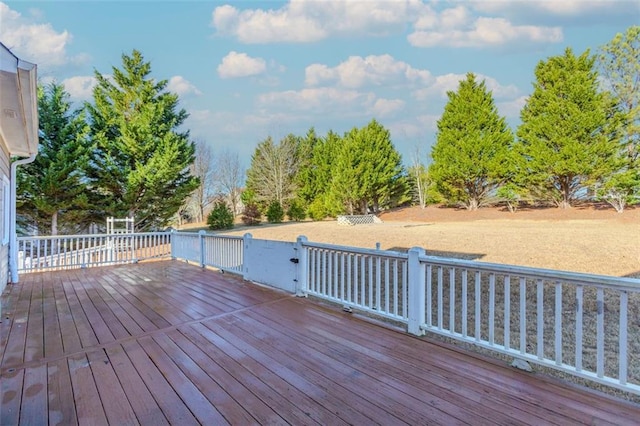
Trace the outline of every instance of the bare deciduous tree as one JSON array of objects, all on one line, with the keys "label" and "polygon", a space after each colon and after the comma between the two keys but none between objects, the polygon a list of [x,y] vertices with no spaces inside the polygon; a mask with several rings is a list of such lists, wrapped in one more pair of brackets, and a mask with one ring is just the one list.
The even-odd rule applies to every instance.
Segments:
[{"label": "bare deciduous tree", "polygon": [[208,205],[211,204],[214,198],[215,185],[214,164],[214,159],[213,152],[209,144],[202,140],[196,140],[195,160],[191,167],[191,174],[199,178],[200,184],[191,195],[187,202],[192,211],[195,213],[195,220],[202,223],[205,219],[205,210]]},{"label": "bare deciduous tree", "polygon": [[412,155],[412,164],[409,170],[410,180],[414,195],[422,209],[426,208],[428,199],[428,194],[430,189],[431,183],[429,178],[427,169],[422,161],[419,147],[416,147]]},{"label": "bare deciduous tree", "polygon": [[277,201],[283,206],[295,196],[295,177],[299,167],[298,151],[299,147],[299,140],[292,134],[283,139],[276,146],[270,137],[257,146],[252,157],[251,166],[247,175],[247,187],[255,193],[256,201],[266,203]]},{"label": "bare deciduous tree", "polygon": [[239,213],[240,199],[243,180],[245,171],[240,162],[239,157],[237,152],[232,152],[226,149],[218,154],[215,162],[216,166],[214,172],[214,179],[217,192],[223,195],[235,216]]}]

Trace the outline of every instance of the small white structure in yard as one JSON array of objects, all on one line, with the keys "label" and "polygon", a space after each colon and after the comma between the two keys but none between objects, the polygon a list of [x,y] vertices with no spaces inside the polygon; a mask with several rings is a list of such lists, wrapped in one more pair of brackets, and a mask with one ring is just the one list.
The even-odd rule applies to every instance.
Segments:
[{"label": "small white structure in yard", "polygon": [[[0,179],[1,183],[0,212],[0,291],[4,290],[7,282],[18,282],[17,262],[16,207],[16,181],[17,167],[34,161],[38,152],[37,70],[36,65],[19,59],[4,44],[0,43]],[[25,157],[22,159],[11,161],[11,157]]]},{"label": "small white structure in yard", "polygon": [[108,217],[106,220],[107,230],[107,234],[129,234],[134,233],[134,218],[130,217],[122,219],[116,219],[113,217]]},{"label": "small white structure in yard", "polygon": [[366,224],[382,223],[382,220],[377,217],[376,215],[372,214],[365,215],[341,215],[337,217],[338,225],[347,225],[351,226],[355,225]]}]

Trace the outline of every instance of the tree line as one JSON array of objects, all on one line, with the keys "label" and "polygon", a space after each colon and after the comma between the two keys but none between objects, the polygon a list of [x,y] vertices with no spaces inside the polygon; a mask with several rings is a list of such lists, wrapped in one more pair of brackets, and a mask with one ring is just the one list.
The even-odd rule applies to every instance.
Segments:
[{"label": "tree line", "polygon": [[447,93],[448,101],[437,124],[436,140],[430,152],[431,162],[426,166],[417,149],[408,168],[404,167],[386,129],[374,119],[364,128],[355,128],[341,136],[331,131],[319,138],[312,127],[305,136],[288,135],[277,144],[269,137],[256,146],[248,171],[245,201],[267,213],[280,205],[283,211],[293,206],[315,219],[346,213],[366,213],[412,201],[423,207],[430,203],[438,202],[474,210],[482,206],[503,203],[513,212],[524,202],[570,207],[585,199],[606,201],[620,213],[629,204],[640,203],[640,26],[634,26],[616,37],[594,56],[588,51],[576,56],[569,47],[563,54],[540,61],[536,67],[532,93],[521,111],[521,123],[515,132],[499,114],[491,91],[472,73],[468,73],[456,90]]},{"label": "tree line", "polygon": [[246,188],[243,200],[250,209],[264,211],[270,221],[281,221],[283,215],[270,215],[268,211],[288,211],[291,219],[298,220],[308,216],[315,220],[344,213],[354,214],[375,213],[383,209],[410,201],[408,180],[399,154],[392,143],[390,132],[374,119],[362,128],[354,128],[341,136],[331,130],[324,136],[318,136],[312,127],[302,138],[291,134],[276,143],[269,137],[257,145],[251,159],[251,165],[247,172]]},{"label": "tree line", "polygon": [[227,150],[214,157],[205,141],[194,142],[182,125],[189,114],[178,106],[178,96],[167,90],[167,81],[151,78],[151,66],[138,51],[122,55],[122,68],[112,67],[111,77],[97,72],[92,100],[74,111],[62,84],[52,83],[39,89],[40,151],[34,163],[19,168],[17,199],[19,225],[23,233],[35,230],[40,234],[79,233],[93,223],[103,224],[105,217],[135,217],[137,231],[157,229],[182,219],[202,222],[211,207],[227,226],[241,211],[246,224],[257,224],[264,213],[271,222],[281,221],[286,213],[292,220],[373,212],[411,202],[424,206],[436,202],[473,209],[502,202],[512,211],[525,202],[569,207],[584,199],[607,201],[618,211],[640,201],[640,27],[634,25],[592,55],[587,51],[577,56],[571,49],[537,63],[532,93],[520,113],[521,123],[514,132],[498,112],[491,90],[471,72],[448,95],[448,101],[437,124],[436,140],[430,151],[431,162],[425,165],[418,147],[407,168],[394,146],[389,131],[375,119],[340,135],[333,131],[318,136],[313,127],[303,136],[290,134],[276,142],[270,136],[256,145],[246,177],[237,154]]},{"label": "tree line", "polygon": [[93,99],[74,111],[63,85],[55,83],[39,87],[38,93],[40,149],[35,161],[18,169],[17,192],[17,211],[21,233],[51,234],[84,232],[93,223],[103,224],[106,217],[134,217],[136,231],[151,230],[165,227],[183,204],[185,200],[199,186],[199,178],[189,170],[195,159],[195,144],[190,140],[189,131],[179,130],[189,114],[178,106],[178,96],[166,90],[167,80],[158,81],[151,77],[151,67],[139,51],[134,50],[131,55],[122,54],[122,68],[112,67],[112,76],[108,77],[96,71],[97,84],[93,90]]},{"label": "tree line", "polygon": [[540,61],[536,67],[532,93],[520,113],[521,123],[515,133],[507,126],[504,118],[499,116],[491,92],[471,73],[460,83],[457,91],[448,93],[448,102],[438,124],[437,138],[432,150],[432,163],[428,170],[429,181],[444,201],[461,205],[472,210],[487,204],[505,202],[512,212],[523,201],[549,203],[563,208],[570,207],[585,199],[606,201],[620,213],[628,205],[640,202],[640,32],[640,25],[628,29],[625,34],[619,34],[596,55],[591,55],[588,50],[578,56],[568,47],[563,54]]},{"label": "tree line", "polygon": [[460,84],[457,91],[448,93],[449,100],[439,121],[436,142],[431,150],[431,165],[424,165],[417,149],[408,168],[404,167],[386,129],[374,119],[362,129],[355,128],[343,135],[330,131],[323,137],[318,137],[312,127],[305,136],[288,135],[277,143],[270,136],[258,144],[252,157],[243,199],[250,212],[247,223],[256,223],[255,216],[265,212],[269,221],[280,221],[286,211],[293,220],[309,216],[316,220],[342,213],[373,212],[410,201],[425,206],[436,201],[476,209],[484,205],[503,203],[513,212],[522,203],[545,203],[567,208],[584,199],[606,201],[621,213],[626,205],[640,202],[639,132],[640,114],[638,98],[640,94],[639,35],[640,27],[634,26],[616,37],[593,56],[587,51],[577,57],[569,48],[563,54],[540,61],[535,70],[534,90],[521,112],[521,124],[514,133],[498,113],[491,91],[470,72]]}]

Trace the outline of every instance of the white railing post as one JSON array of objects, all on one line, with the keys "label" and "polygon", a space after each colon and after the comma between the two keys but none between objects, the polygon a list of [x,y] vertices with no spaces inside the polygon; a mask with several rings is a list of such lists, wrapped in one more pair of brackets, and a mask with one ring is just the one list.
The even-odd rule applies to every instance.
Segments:
[{"label": "white railing post", "polygon": [[243,236],[243,255],[242,270],[242,274],[243,278],[247,277],[249,271],[250,257],[250,249],[249,247],[251,243],[252,238],[252,234],[246,232]]},{"label": "white railing post", "polygon": [[301,297],[307,297],[307,285],[308,257],[307,248],[303,246],[308,240],[306,236],[298,236],[296,245],[295,249],[297,254],[298,262],[297,266],[296,289],[296,296]]},{"label": "white railing post", "polygon": [[176,230],[172,229],[170,233],[170,242],[169,240],[170,246],[170,255],[172,260],[174,260],[178,257],[176,255],[177,247],[176,249],[177,242],[175,237],[176,235]]},{"label": "white railing post", "polygon": [[205,266],[205,239],[206,231],[202,230],[201,229],[198,233],[199,243],[199,260],[200,266],[204,268]]},{"label": "white railing post", "polygon": [[[138,263],[138,258],[136,250],[137,245],[136,244],[136,239],[137,237],[135,233],[131,233],[132,255],[133,253],[132,259],[133,263]],[[140,244],[140,246],[143,246],[145,244]]]},{"label": "white railing post", "polygon": [[417,247],[409,249],[408,256],[408,292],[409,296],[408,307],[408,332],[412,334],[420,336],[426,333],[421,327],[425,319],[425,303],[426,298],[425,291],[425,265],[420,262],[420,256],[426,255],[424,249]]}]

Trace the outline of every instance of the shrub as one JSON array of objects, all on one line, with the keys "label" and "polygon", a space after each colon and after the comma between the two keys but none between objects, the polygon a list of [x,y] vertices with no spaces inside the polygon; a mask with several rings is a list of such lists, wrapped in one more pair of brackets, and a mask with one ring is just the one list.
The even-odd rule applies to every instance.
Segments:
[{"label": "shrub", "polygon": [[284,211],[281,204],[277,201],[273,201],[269,206],[266,214],[268,222],[273,223],[281,223],[284,217]]},{"label": "shrub", "polygon": [[234,220],[234,215],[225,202],[219,201],[215,203],[213,210],[209,214],[207,218],[207,222],[209,229],[213,230],[228,229],[233,228]]},{"label": "shrub", "polygon": [[259,225],[261,221],[262,215],[258,207],[255,203],[249,203],[245,205],[241,219],[245,225],[252,226]]},{"label": "shrub", "polygon": [[301,221],[305,219],[306,218],[306,214],[304,209],[298,201],[293,201],[290,206],[287,212],[287,215],[290,221]]},{"label": "shrub", "polygon": [[315,221],[319,221],[323,220],[327,216],[327,212],[323,202],[320,198],[316,198],[309,206],[307,212],[310,218]]}]

